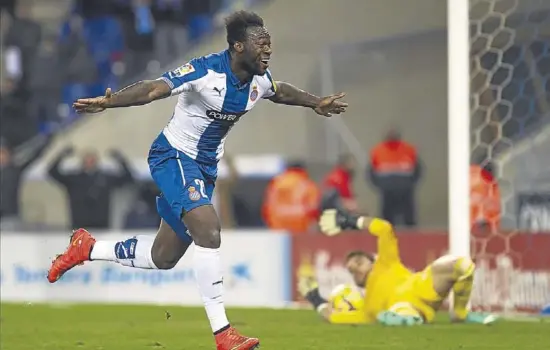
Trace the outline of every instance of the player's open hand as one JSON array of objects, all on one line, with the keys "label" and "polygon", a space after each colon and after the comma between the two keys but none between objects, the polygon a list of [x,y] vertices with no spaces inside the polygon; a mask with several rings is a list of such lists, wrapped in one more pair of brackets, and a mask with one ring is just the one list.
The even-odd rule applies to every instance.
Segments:
[{"label": "player's open hand", "polygon": [[73,103],[73,107],[77,113],[98,113],[104,111],[106,108],[108,100],[111,98],[112,94],[111,89],[107,87],[105,94],[105,96],[101,96],[92,98],[79,99]]},{"label": "player's open hand", "polygon": [[322,232],[328,236],[334,236],[338,234],[342,231],[342,227],[340,226],[339,219],[339,212],[335,209],[328,209],[323,212],[319,220],[319,225]]},{"label": "player's open hand", "polygon": [[307,297],[308,293],[319,287],[318,283],[314,276],[310,276],[302,275],[303,276],[298,276],[298,283],[297,287],[298,291],[302,297]]},{"label": "player's open hand", "polygon": [[330,95],[326,97],[322,98],[318,106],[314,109],[317,114],[325,116],[330,117],[334,114],[339,114],[345,112],[348,105],[346,102],[340,101],[346,94],[342,92],[336,94]]}]

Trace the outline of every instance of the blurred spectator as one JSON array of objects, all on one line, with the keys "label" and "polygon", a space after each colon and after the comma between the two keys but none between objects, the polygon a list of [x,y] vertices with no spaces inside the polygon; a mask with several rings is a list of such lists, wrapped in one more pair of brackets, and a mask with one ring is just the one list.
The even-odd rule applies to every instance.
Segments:
[{"label": "blurred spectator", "polygon": [[184,6],[185,0],[156,0],[153,5],[152,10],[156,25],[155,38],[155,52],[156,59],[165,64],[184,55],[189,46],[189,34],[187,29],[188,21],[188,13]]},{"label": "blurred spectator", "polygon": [[60,73],[66,68],[61,63],[60,56],[56,42],[56,38],[49,36],[44,36],[36,54],[31,61],[29,78],[30,96],[29,111],[30,117],[42,124],[52,122],[59,122],[58,106],[60,99],[60,94],[64,76]]},{"label": "blurred spectator", "polygon": [[101,170],[98,165],[98,157],[96,153],[92,151],[85,152],[82,158],[81,169],[73,173],[62,173],[60,169],[61,162],[70,155],[74,153],[73,148],[67,148],[59,154],[50,167],[49,175],[66,188],[69,198],[71,214],[71,224],[73,228],[77,228],[81,227],[106,229],[109,225],[110,199],[114,189],[129,183],[133,182],[133,177],[129,167],[123,156],[118,151],[112,151],[111,155],[118,163],[122,171],[120,174],[110,174]]},{"label": "blurred spectator", "polygon": [[216,190],[214,194],[214,201],[218,215],[219,215],[222,228],[233,228],[235,225],[233,190],[238,180],[238,172],[235,166],[233,158],[226,153],[223,160],[227,168],[227,176],[219,178],[216,183]]},{"label": "blurred spectator", "polygon": [[26,144],[25,148],[16,154],[13,153],[9,146],[2,142],[0,144],[0,216],[3,223],[7,221],[19,221],[19,193],[22,176],[25,170],[36,160],[42,155],[51,141],[51,137],[47,136],[40,136]]},{"label": "blurred spectator", "polygon": [[64,98],[65,102],[69,104],[78,98],[89,95],[89,86],[98,80],[98,73],[97,64],[92,55],[88,45],[88,41],[84,27],[83,18],[77,15],[72,15],[68,21],[63,35],[60,42],[59,49],[60,64],[64,69],[63,79],[65,87]]},{"label": "blurred spectator", "polygon": [[471,201],[470,206],[471,224],[473,228],[487,228],[492,232],[497,232],[500,226],[501,204],[500,191],[498,182],[493,175],[492,163],[488,162],[484,167],[475,164],[470,166],[470,195]]},{"label": "blurred spectator", "polygon": [[139,183],[138,188],[137,200],[135,200],[129,211],[126,213],[124,225],[124,229],[135,229],[158,228],[160,222],[160,218],[157,212],[155,202],[156,204],[156,197],[159,193],[155,183],[151,181]]},{"label": "blurred spectator", "polygon": [[41,34],[41,27],[31,19],[29,6],[28,2],[19,2],[14,5],[13,16],[3,9],[1,17],[2,37],[2,55],[0,59],[2,67],[0,74],[1,86],[0,102],[1,134],[7,141],[11,147],[15,147],[35,136],[38,129],[37,122],[30,117],[28,109],[30,64],[35,56]]},{"label": "blurred spectator", "polygon": [[371,153],[370,166],[368,170],[368,176],[372,184],[380,191],[381,197],[382,217],[393,224],[398,224],[401,218],[403,223],[407,226],[412,226],[416,225],[415,205],[414,194],[416,185],[421,175],[421,166],[414,146],[402,140],[398,131],[390,129],[384,141],[375,146]]},{"label": "blurred spectator", "polygon": [[16,90],[22,93],[26,93],[29,90],[27,85],[31,62],[37,51],[41,38],[41,26],[31,18],[31,3],[24,1],[18,1],[15,5],[15,17],[3,16],[2,20],[9,22],[2,25],[7,26],[7,31],[3,39],[4,55],[7,77],[16,85]]},{"label": "blurred spectator", "polygon": [[146,72],[149,62],[156,58],[154,56],[155,40],[155,33],[156,25],[153,17],[152,0],[130,0],[128,7],[121,7],[119,11],[123,34],[127,52],[124,56],[125,68],[125,78],[128,79],[132,77]]},{"label": "blurred spectator", "polygon": [[318,187],[315,183],[309,176],[303,164],[298,161],[289,165],[286,171],[278,175],[271,181],[266,190],[263,208],[263,218],[269,228],[275,230],[285,230],[295,234],[304,233],[315,226],[318,215],[320,192]]},{"label": "blurred spectator", "polygon": [[151,212],[149,204],[142,200],[136,200],[133,204],[130,210],[125,217],[124,229],[145,229],[150,228],[154,229],[158,228],[160,223],[160,219],[155,210]]},{"label": "blurred spectator", "polygon": [[1,92],[0,99],[0,135],[10,147],[16,147],[35,136],[37,131],[37,126],[32,124],[32,120],[28,117],[26,103],[26,98],[15,91],[15,87],[10,81],[6,81]]},{"label": "blurred spectator", "polygon": [[73,7],[73,11],[87,20],[90,19],[102,18],[113,15],[115,9],[115,5],[118,0],[74,0]]},{"label": "blurred spectator", "polygon": [[211,0],[207,1],[203,0],[185,0],[185,9],[189,15],[189,36],[191,41],[195,42],[201,39],[213,30],[213,14],[220,9],[222,1],[216,0]]},{"label": "blurred spectator", "polygon": [[350,211],[357,212],[358,206],[355,195],[352,188],[353,179],[355,174],[356,164],[355,159],[349,154],[341,155],[337,165],[329,172],[324,181],[323,196],[323,201],[322,206],[324,209],[336,207],[336,200],[345,208]]},{"label": "blurred spectator", "polygon": [[16,0],[0,0],[0,11],[4,11],[8,14],[12,16],[16,15],[15,14],[15,10]]}]

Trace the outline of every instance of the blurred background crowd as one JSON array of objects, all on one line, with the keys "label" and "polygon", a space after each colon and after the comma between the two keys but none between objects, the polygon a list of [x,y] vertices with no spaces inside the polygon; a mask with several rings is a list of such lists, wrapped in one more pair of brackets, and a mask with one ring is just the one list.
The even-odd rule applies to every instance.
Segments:
[{"label": "blurred background crowd", "polygon": [[[348,33],[344,25],[330,30],[300,15],[304,7],[286,14],[294,26],[269,27],[274,11],[266,10],[268,27],[274,36],[274,72],[318,94],[347,90],[351,109],[344,121],[322,122],[293,108],[260,107],[228,139],[228,154],[221,164],[215,202],[225,227],[267,227],[299,233],[313,232],[319,211],[340,203],[351,210],[379,215],[399,226],[447,227],[446,118],[446,48],[443,15],[433,19],[429,11],[444,13],[444,7],[427,0],[415,9],[415,16],[423,20],[373,24],[360,22]],[[224,35],[217,35],[225,13],[258,4],[262,1],[226,0],[0,0],[1,18],[0,160],[2,225],[11,229],[78,227],[105,229],[157,227],[159,220],[155,208],[156,189],[147,174],[145,159],[147,146],[170,115],[174,101],[122,112],[109,112],[110,124],[85,122],[69,107],[76,98],[101,95],[108,86],[115,90],[144,77],[154,77],[191,57],[225,49]],[[496,109],[481,108],[472,116],[473,132],[471,222],[498,231],[503,210],[516,211],[501,205],[502,166],[496,168],[492,162],[507,151],[506,142],[518,142],[543,124],[548,102],[542,103],[540,94],[530,94],[534,71],[547,82],[550,75],[548,40],[541,36],[529,48],[537,62],[530,70],[523,69],[529,56],[510,61],[509,86],[520,86],[497,95],[478,90],[478,105],[497,105]],[[490,52],[472,51],[480,57],[473,67],[497,85],[504,82]],[[493,41],[494,51],[502,50],[505,62],[516,48],[525,51],[521,38],[502,38],[506,45]],[[480,15],[480,37],[496,36],[505,24],[493,24],[488,13]],[[378,9],[383,16],[397,17],[393,3]],[[523,23],[510,19],[505,25],[514,29]],[[325,41],[338,43],[330,55]],[[272,133],[255,133],[269,123]],[[519,196],[506,187],[506,198]],[[506,109],[521,94],[517,107]],[[353,1],[356,7],[364,6],[361,1]],[[319,58],[313,65],[307,57]],[[267,116],[282,115],[278,121]]]}]

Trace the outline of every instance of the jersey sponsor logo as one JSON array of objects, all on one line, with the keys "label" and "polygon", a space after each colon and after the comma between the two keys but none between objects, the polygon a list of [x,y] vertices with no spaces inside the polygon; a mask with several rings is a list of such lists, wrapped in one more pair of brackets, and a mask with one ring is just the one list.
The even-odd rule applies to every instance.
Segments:
[{"label": "jersey sponsor logo", "polygon": [[194,67],[189,63],[186,64],[170,72],[169,73],[170,77],[173,78],[183,77],[184,76],[195,71]]},{"label": "jersey sponsor logo", "polygon": [[259,92],[258,94],[258,90],[257,86],[254,85],[250,94],[250,99],[251,101],[255,101],[257,99]]},{"label": "jersey sponsor logo", "polygon": [[206,113],[207,117],[211,118],[212,119],[225,122],[234,123],[238,121],[239,119],[244,113],[225,113],[212,110],[207,110]]}]

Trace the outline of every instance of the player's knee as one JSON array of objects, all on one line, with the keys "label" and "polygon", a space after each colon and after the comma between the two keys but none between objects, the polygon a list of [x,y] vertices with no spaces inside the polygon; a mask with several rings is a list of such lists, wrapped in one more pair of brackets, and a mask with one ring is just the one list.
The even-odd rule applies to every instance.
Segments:
[{"label": "player's knee", "polygon": [[221,243],[221,238],[220,234],[221,228],[218,222],[216,224],[202,228],[197,232],[193,234],[193,238],[196,245],[206,248],[216,249],[220,247]]},{"label": "player's knee", "polygon": [[466,278],[473,275],[475,269],[475,265],[471,258],[464,256],[445,255],[437,259],[432,265],[432,271],[436,274],[440,273],[453,276],[453,278],[458,279]]},{"label": "player's knee", "polygon": [[153,245],[151,252],[151,257],[154,264],[158,269],[164,270],[168,270],[174,268],[181,258],[181,254],[175,254],[175,253],[163,248],[162,246],[157,246]]},{"label": "player's knee", "polygon": [[453,267],[454,271],[454,274],[457,280],[462,280],[470,277],[474,275],[475,269],[475,264],[471,258],[469,257],[463,256],[465,257],[459,257],[456,261]]},{"label": "player's knee", "polygon": [[179,260],[173,259],[168,259],[165,257],[160,257],[156,259],[154,258],[153,257],[153,261],[156,267],[161,270],[169,270],[175,267]]}]

